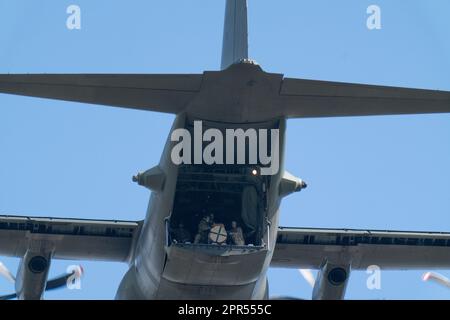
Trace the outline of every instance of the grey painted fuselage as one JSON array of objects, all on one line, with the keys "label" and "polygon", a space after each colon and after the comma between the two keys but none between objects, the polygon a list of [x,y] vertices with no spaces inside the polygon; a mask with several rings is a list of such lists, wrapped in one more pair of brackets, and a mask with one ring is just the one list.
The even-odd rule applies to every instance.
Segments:
[{"label": "grey painted fuselage", "polygon": [[[172,162],[170,155],[174,144],[170,139],[170,134],[162,155],[159,166],[166,176],[164,188],[161,192],[152,192],[146,216],[134,253],[134,258],[119,288],[116,298],[121,299],[260,299],[267,298],[268,292],[266,275],[273,253],[278,225],[279,207],[281,199],[279,195],[278,187],[283,171],[283,163],[285,128],[285,119],[277,121],[279,126],[280,134],[280,169],[277,174],[270,177],[270,183],[272,187],[267,189],[267,206],[266,214],[270,227],[265,229],[263,237],[264,241],[262,246],[242,248],[229,246],[205,245],[167,245],[167,236],[166,219],[170,218],[175,197],[179,167]],[[183,128],[188,117],[185,113],[176,117],[171,132],[178,128]],[[256,125],[244,123],[234,123],[245,130]]]}]

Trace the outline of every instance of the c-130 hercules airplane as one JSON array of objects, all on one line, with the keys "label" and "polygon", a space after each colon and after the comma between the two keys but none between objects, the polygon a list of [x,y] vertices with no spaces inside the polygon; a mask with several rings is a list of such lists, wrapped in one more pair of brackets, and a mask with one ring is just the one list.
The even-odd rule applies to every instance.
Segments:
[{"label": "c-130 hercules airplane", "polygon": [[[207,71],[202,74],[71,74],[0,75],[0,92],[4,93],[168,113],[176,116],[159,164],[155,167],[133,177],[134,181],[152,191],[145,220],[136,222],[0,216],[0,255],[22,258],[16,278],[3,267],[0,272],[15,281],[16,293],[1,298],[42,299],[45,291],[64,285],[66,277],[47,280],[51,259],[98,260],[128,263],[129,269],[117,290],[116,299],[269,299],[267,273],[268,267],[277,267],[319,270],[312,293],[312,299],[343,299],[351,270],[363,270],[374,264],[385,270],[405,269],[450,268],[450,233],[290,228],[279,227],[279,209],[282,198],[306,187],[305,183],[284,170],[284,148],[286,121],[290,118],[330,117],[440,113],[450,113],[450,92],[284,78],[282,74],[268,73],[248,57],[247,22],[247,0],[227,0],[225,18],[221,71]],[[178,142],[172,139],[175,131],[194,132],[198,120],[204,128],[224,132],[231,129],[276,131],[278,140],[271,138],[271,156],[278,156],[279,169],[268,175],[260,174],[267,164],[260,161],[249,164],[240,162],[236,164],[174,163],[172,153]],[[189,150],[183,149],[182,157],[186,156]],[[244,153],[251,154],[252,145]]]}]

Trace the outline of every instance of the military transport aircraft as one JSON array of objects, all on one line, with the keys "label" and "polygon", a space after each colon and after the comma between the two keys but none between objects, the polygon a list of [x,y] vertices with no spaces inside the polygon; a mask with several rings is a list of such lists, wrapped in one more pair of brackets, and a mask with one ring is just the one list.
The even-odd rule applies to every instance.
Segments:
[{"label": "military transport aircraft", "polygon": [[[276,267],[320,270],[314,282],[312,299],[343,299],[351,270],[361,270],[375,264],[382,269],[424,269],[450,268],[450,233],[295,228],[279,226],[279,206],[283,198],[306,187],[305,183],[287,172],[284,167],[284,148],[286,121],[291,118],[332,117],[438,113],[450,113],[450,92],[285,78],[282,74],[268,73],[248,57],[247,16],[247,0],[226,0],[221,71],[206,71],[200,74],[0,74],[0,92],[4,93],[169,113],[176,116],[159,164],[133,178],[136,182],[152,191],[147,213],[143,221],[108,221],[10,216],[0,216],[0,255],[22,258],[15,281],[16,292],[3,298],[41,299],[46,289],[56,288],[63,278],[47,280],[51,259],[100,260],[126,263],[130,266],[117,291],[116,299],[268,299],[268,283],[266,274],[269,267]],[[272,138],[272,156],[278,148],[279,169],[269,174],[261,174],[268,164],[263,161],[233,164],[173,163],[172,152],[177,143],[171,138],[178,129],[194,132],[197,121],[202,121],[203,128],[224,132],[229,129],[278,130],[278,140]],[[209,224],[212,228],[204,234],[196,234],[200,228]],[[231,228],[237,230],[232,234],[233,242],[226,240]],[[3,274],[14,281],[11,274],[4,270]],[[188,150],[183,150],[182,157],[187,156]]]}]

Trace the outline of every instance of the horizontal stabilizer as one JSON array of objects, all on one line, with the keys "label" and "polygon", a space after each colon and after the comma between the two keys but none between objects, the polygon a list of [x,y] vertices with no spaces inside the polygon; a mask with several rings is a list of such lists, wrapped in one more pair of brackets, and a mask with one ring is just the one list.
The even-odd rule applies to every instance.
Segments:
[{"label": "horizontal stabilizer", "polygon": [[169,75],[124,75],[105,74],[63,75],[38,74],[32,75],[0,75],[0,93],[4,93],[88,103],[176,114],[186,111],[191,112],[195,109],[194,115],[199,118],[231,122],[229,114],[246,114],[245,122],[256,122],[284,118],[338,117],[353,116],[450,113],[450,92],[444,91],[416,89],[321,81],[284,78],[279,74],[266,73],[258,66],[247,63],[241,63],[220,72],[207,72],[203,74]]},{"label": "horizontal stabilizer", "polygon": [[181,75],[171,74],[161,75],[139,74],[12,74],[2,74],[0,78],[0,93],[4,93],[27,96],[86,103],[170,113],[176,114],[182,111],[200,89],[202,79],[202,75]]},{"label": "horizontal stabilizer", "polygon": [[443,113],[450,113],[450,92],[441,91],[369,85],[322,81],[295,79],[285,78],[282,83],[280,94],[281,113],[289,118],[330,117],[353,116],[386,115],[414,114]]}]

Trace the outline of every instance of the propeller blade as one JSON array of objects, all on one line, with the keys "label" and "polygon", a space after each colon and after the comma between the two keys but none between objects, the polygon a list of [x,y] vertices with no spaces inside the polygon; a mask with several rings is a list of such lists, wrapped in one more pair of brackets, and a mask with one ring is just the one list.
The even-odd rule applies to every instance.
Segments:
[{"label": "propeller blade", "polygon": [[432,272],[428,272],[423,275],[423,281],[433,281],[448,288],[450,288],[450,279],[449,279],[442,275],[437,273]]},{"label": "propeller blade", "polygon": [[[68,273],[47,281],[46,287],[45,291],[48,291],[58,289],[67,286],[67,283],[72,276],[76,276],[77,278],[82,276],[84,271],[81,266],[76,266],[72,272]],[[15,279],[14,277],[4,265],[0,261],[0,274],[7,278],[9,280],[14,283]],[[0,300],[9,300],[17,298],[17,294],[12,294],[0,296]]]},{"label": "propeller blade", "polygon": [[311,270],[309,269],[299,269],[300,274],[301,274],[308,284],[313,288],[315,283],[315,278]]},{"label": "propeller blade", "polygon": [[61,288],[66,286],[69,278],[73,274],[65,274],[53,279],[52,279],[48,281],[47,282],[45,291],[49,291]]},{"label": "propeller blade", "polygon": [[11,300],[15,298],[17,298],[17,294],[14,293],[14,294],[0,296],[0,300]]},{"label": "propeller blade", "polygon": [[3,263],[0,262],[0,275],[1,275],[9,281],[14,284],[15,282],[15,278],[14,276]]},{"label": "propeller blade", "polygon": [[[14,276],[5,265],[1,262],[0,263],[0,275],[7,279],[7,280],[13,284],[15,283],[15,278]],[[13,293],[15,294],[11,294],[0,296],[0,300],[11,300],[17,297],[17,294]]]},{"label": "propeller blade", "polygon": [[47,283],[45,291],[48,291],[58,289],[67,286],[67,283],[72,276],[80,277],[82,276],[84,271],[82,267],[78,265],[78,267],[74,269],[71,273],[68,273],[47,281]]},{"label": "propeller blade", "polygon": [[[315,278],[311,270],[309,269],[297,269],[309,285],[313,288],[314,288],[315,280]],[[304,300],[306,299],[296,297],[288,296],[272,296],[274,297],[270,297],[270,300]]]}]

